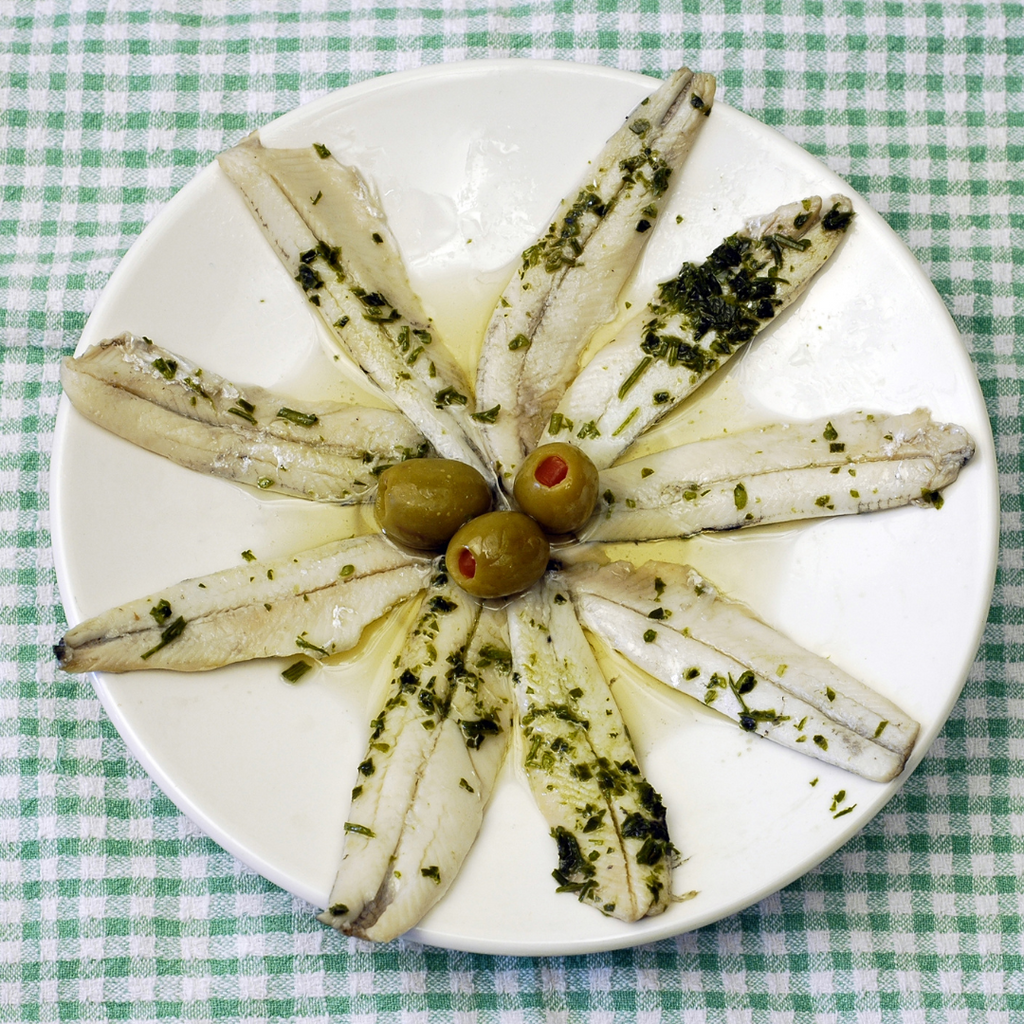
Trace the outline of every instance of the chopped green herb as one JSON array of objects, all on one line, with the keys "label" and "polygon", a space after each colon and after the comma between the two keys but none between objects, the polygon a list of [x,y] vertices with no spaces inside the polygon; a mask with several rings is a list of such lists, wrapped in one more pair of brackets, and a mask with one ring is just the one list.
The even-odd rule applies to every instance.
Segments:
[{"label": "chopped green herb", "polygon": [[829,231],[839,230],[845,232],[853,218],[854,215],[852,211],[843,211],[839,210],[839,205],[837,202],[822,219],[821,223],[824,230]]},{"label": "chopped green herb", "polygon": [[356,823],[348,822],[344,822],[344,832],[362,835],[368,838],[375,838],[375,833],[367,827]]},{"label": "chopped green herb", "polygon": [[468,401],[468,397],[460,393],[451,385],[437,392],[434,396],[435,408],[441,408],[453,405],[466,405]]},{"label": "chopped green herb", "polygon": [[654,641],[657,635],[656,631],[652,629],[648,629],[643,633],[643,638],[646,643],[650,643]]},{"label": "chopped green herb", "polygon": [[247,549],[241,552],[241,557],[247,562],[252,562],[257,560],[251,549]]},{"label": "chopped green herb", "polygon": [[169,380],[174,379],[179,364],[174,359],[166,360],[159,357],[154,359],[151,365],[163,376]]},{"label": "chopped green herb", "polygon": [[301,636],[297,636],[295,640],[296,646],[304,650],[308,650],[319,654],[325,657],[329,657],[329,652],[323,648],[316,645],[306,640]]},{"label": "chopped green herb", "polygon": [[257,486],[261,489],[268,489],[273,485],[273,481],[267,477],[260,477],[257,481]]},{"label": "chopped green herb", "polygon": [[811,244],[810,240],[806,239],[795,240],[778,233],[769,237],[777,244],[782,247],[802,252],[810,248]]},{"label": "chopped green herb", "polygon": [[227,412],[245,420],[254,425],[258,423],[252,413],[237,406],[233,406],[228,408]]},{"label": "chopped green herb", "polygon": [[512,663],[512,657],[510,651],[488,644],[481,646],[476,667],[485,668],[496,665],[505,672],[511,671]]},{"label": "chopped green herb", "polygon": [[288,407],[281,407],[277,412],[276,417],[293,423],[299,426],[310,427],[319,423],[319,419],[316,414],[300,412]]},{"label": "chopped green herb", "polygon": [[186,625],[186,620],[180,616],[162,631],[160,642],[152,648],[141,655],[141,660],[146,660],[161,649],[165,647],[184,632]]},{"label": "chopped green herb", "polygon": [[306,661],[299,660],[281,672],[281,676],[288,682],[293,684],[298,682],[303,676],[309,672],[312,666]]},{"label": "chopped green herb", "polygon": [[437,885],[441,885],[441,878],[439,868],[435,865],[420,869],[421,876],[432,879]]},{"label": "chopped green herb", "polygon": [[638,406],[634,408],[613,432],[613,436],[619,436],[627,427],[640,411]]},{"label": "chopped green herb", "polygon": [[161,599],[155,606],[150,609],[150,614],[159,625],[163,625],[172,616],[172,610],[169,602],[165,599]]},{"label": "chopped green herb", "polygon": [[346,564],[339,570],[339,578],[347,578],[354,574],[355,570],[355,566],[352,564]]},{"label": "chopped green herb", "polygon": [[501,408],[500,403],[490,409],[471,414],[472,419],[479,422],[491,424],[495,423]]},{"label": "chopped green herb", "polygon": [[618,399],[622,400],[639,380],[644,373],[649,367],[653,361],[653,356],[644,356],[634,368],[620,387],[618,391]]},{"label": "chopped green herb", "polygon": [[325,159],[331,156],[330,150],[324,145],[320,143],[314,142],[312,145],[317,154],[321,159]]},{"label": "chopped green herb", "polygon": [[734,488],[734,503],[737,510],[742,510],[747,505],[748,496],[745,487],[742,482],[736,484]]}]

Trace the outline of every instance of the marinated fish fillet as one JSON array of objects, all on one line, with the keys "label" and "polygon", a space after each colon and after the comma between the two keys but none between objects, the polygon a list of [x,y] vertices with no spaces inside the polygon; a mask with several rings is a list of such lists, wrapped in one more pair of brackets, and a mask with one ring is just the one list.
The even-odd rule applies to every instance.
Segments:
[{"label": "marinated fish fillet", "polygon": [[661,798],[643,778],[624,723],[575,614],[567,589],[556,579],[547,578],[513,602],[508,610],[514,672],[513,681],[524,768],[535,800],[550,825],[560,863],[553,873],[561,892],[570,892],[605,914],[628,922],[663,912],[669,901],[672,851]]},{"label": "marinated fish fillet", "polygon": [[473,419],[472,389],[462,369],[440,339],[409,284],[396,243],[369,187],[355,169],[340,165],[321,145],[304,150],[265,149],[256,135],[217,157],[221,167],[241,193],[278,257],[320,315],[333,338],[395,405],[404,412],[443,456],[464,461],[493,478],[482,457]]},{"label": "marinated fish fillet", "polygon": [[542,441],[567,440],[581,447],[601,470],[611,465],[640,434],[675,407],[801,294],[837,247],[853,216],[849,199],[833,195],[824,211],[819,196],[784,206],[726,239],[700,266],[686,262],[676,277],[660,284],[653,299],[624,327],[618,337],[598,352],[569,387],[547,425]]},{"label": "marinated fish fillet", "polygon": [[874,511],[909,504],[940,506],[942,490],[955,480],[962,466],[974,455],[974,442],[961,426],[935,423],[926,409],[903,415],[843,414],[810,423],[779,424],[684,445],[606,469],[600,473],[599,503],[595,515],[579,532],[580,539],[608,541],[658,539],[775,522]]},{"label": "marinated fish fillet", "polygon": [[830,662],[806,650],[761,622],[748,609],[723,597],[712,584],[691,567],[652,561],[639,568],[621,561],[605,567],[582,563],[567,571],[566,578],[584,624],[648,673],[736,720],[743,729],[876,781],[888,781],[898,775],[912,750],[920,726],[904,711]]},{"label": "marinated fish fillet", "polygon": [[207,576],[191,579],[85,621],[69,630],[54,650],[62,668],[70,672],[101,671],[120,672],[150,668],[193,672],[258,658],[301,654],[321,659],[355,646],[365,626],[426,586],[432,570],[429,561],[402,553],[381,536],[373,535],[335,542],[288,557],[268,561],[256,560]]},{"label": "marinated fish fillet", "polygon": [[429,447],[422,435],[399,412],[325,402],[305,403],[255,386],[239,387],[144,338],[125,334],[88,349],[81,357],[64,359],[61,366],[62,387],[76,409],[91,421],[140,446],[184,467],[272,491],[340,504],[372,500],[380,471],[399,461],[426,454]]},{"label": "marinated fish fillet", "polygon": [[522,254],[522,262],[504,292],[488,326],[477,375],[477,406],[485,420],[481,428],[493,461],[500,464],[500,477],[508,487],[524,454],[533,448],[558,400],[576,373],[579,356],[596,328],[613,317],[615,300],[640,256],[671,185],[713,103],[716,79],[682,68],[635,108],[591,164],[585,177],[555,211],[549,230]]},{"label": "marinated fish fillet", "polygon": [[345,831],[344,853],[328,908],[319,919],[342,932],[378,941],[389,941],[415,925],[448,890],[477,835],[507,745],[511,718],[508,648],[503,612],[486,610],[442,575],[426,594],[423,609],[397,662],[384,706],[373,721],[367,757],[361,764]]}]

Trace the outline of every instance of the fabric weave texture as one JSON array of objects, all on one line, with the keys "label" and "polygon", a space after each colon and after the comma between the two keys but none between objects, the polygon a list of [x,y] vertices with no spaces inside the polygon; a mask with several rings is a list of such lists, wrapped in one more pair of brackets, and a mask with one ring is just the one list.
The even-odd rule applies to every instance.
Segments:
[{"label": "fabric weave texture", "polygon": [[[0,1020],[201,1020],[611,1022],[1006,1022],[1024,1019],[1024,580],[1021,473],[1024,253],[1024,6],[1018,3],[902,2],[898,0],[539,0],[507,5],[462,3],[382,6],[329,0],[7,0],[0,16]],[[489,957],[432,949],[402,940],[379,948],[323,929],[308,906],[254,874],[200,833],[150,781],[106,718],[88,682],[58,673],[50,648],[65,628],[50,551],[49,488],[60,357],[71,352],[109,274],[148,221],[218,152],[297,104],[382,73],[443,62],[500,57],[561,59],[619,67],[661,77],[683,63],[718,75],[720,98],[772,126],[816,156],[863,194],[913,250],[953,316],[978,372],[995,435],[1002,503],[1001,552],[991,615],[963,694],[929,755],[883,813],[817,870],[744,912],[677,939],[611,953],[565,958]]]}]

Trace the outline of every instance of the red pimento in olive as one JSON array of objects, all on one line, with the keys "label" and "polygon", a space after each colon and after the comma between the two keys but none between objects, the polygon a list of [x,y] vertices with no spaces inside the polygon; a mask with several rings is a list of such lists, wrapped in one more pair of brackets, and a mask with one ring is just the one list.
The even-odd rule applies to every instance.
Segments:
[{"label": "red pimento in olive", "polygon": [[451,578],[470,594],[483,598],[498,598],[512,595],[529,587],[542,576],[548,564],[549,543],[538,524],[528,516],[519,512],[499,511],[485,514],[470,521],[457,531],[450,541],[446,554],[446,565]]},{"label": "red pimento in olive", "polygon": [[553,443],[538,447],[525,459],[515,478],[513,494],[521,509],[552,533],[567,533],[579,529],[592,515],[598,496],[598,471],[587,455],[573,445],[562,443]]}]

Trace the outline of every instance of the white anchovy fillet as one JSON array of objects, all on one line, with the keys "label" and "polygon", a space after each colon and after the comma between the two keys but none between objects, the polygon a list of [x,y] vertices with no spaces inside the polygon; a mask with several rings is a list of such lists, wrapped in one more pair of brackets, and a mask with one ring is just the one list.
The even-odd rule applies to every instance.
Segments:
[{"label": "white anchovy fillet", "polygon": [[275,492],[340,503],[372,500],[381,469],[407,458],[427,453],[428,446],[422,435],[399,412],[325,402],[303,402],[254,386],[239,387],[150,342],[127,333],[88,349],[81,357],[64,359],[61,366],[61,385],[76,409],[90,420],[133,443],[185,467]]},{"label": "white anchovy fillet", "polygon": [[413,596],[426,585],[432,568],[427,560],[403,554],[378,534],[336,542],[276,560],[256,560],[207,576],[190,579],[86,621],[70,629],[54,649],[62,668],[71,672],[98,671],[120,672],[150,668],[194,672],[252,659],[301,654],[320,659],[355,646],[364,628],[400,601]]},{"label": "white anchovy fillet", "polygon": [[558,848],[559,865],[554,874],[561,892],[569,892],[608,915],[628,922],[663,912],[669,900],[673,852],[660,797],[643,778],[624,723],[575,614],[567,589],[556,580],[546,579],[508,606],[518,728],[521,738],[523,765],[537,804],[550,826]]},{"label": "white anchovy fillet", "polygon": [[240,191],[280,260],[319,314],[338,344],[412,421],[444,457],[462,460],[491,477],[481,457],[472,414],[472,391],[465,374],[437,334],[408,283],[399,251],[373,194],[357,170],[340,165],[322,147],[305,150],[266,150],[255,135],[217,157],[221,167]]},{"label": "white anchovy fillet", "polygon": [[940,491],[951,483],[974,452],[974,442],[961,426],[935,423],[926,409],[903,415],[844,414],[808,423],[779,424],[688,444],[617,465],[600,473],[600,498],[596,514],[579,532],[580,539],[605,541],[658,539],[790,520],[875,511],[909,504],[940,506]]},{"label": "white anchovy fillet", "polygon": [[475,839],[507,745],[511,719],[508,644],[503,612],[485,610],[473,599],[445,580],[429,590],[419,617],[395,665],[385,704],[373,722],[366,759],[360,764],[345,833],[343,857],[328,905],[320,920],[343,932],[378,941],[389,941],[414,926],[450,887]]},{"label": "white anchovy fillet", "polygon": [[602,568],[581,563],[565,574],[584,624],[648,673],[733,718],[744,728],[793,749],[880,782],[897,777],[913,747],[919,727],[904,711],[830,662],[806,650],[760,621],[746,608],[725,598],[692,567],[652,561],[639,568],[621,561]]},{"label": "white anchovy fillet", "polygon": [[636,107],[594,160],[586,176],[560,204],[545,235],[522,253],[522,261],[502,296],[487,329],[477,376],[477,408],[494,419],[482,427],[493,461],[501,464],[501,479],[509,484],[523,455],[533,447],[556,404],[576,372],[579,356],[595,329],[613,317],[615,300],[642,252],[671,183],[712,106],[715,92],[715,77],[681,69]]},{"label": "white anchovy fillet", "polygon": [[599,351],[570,386],[550,419],[542,441],[567,440],[584,449],[600,470],[609,466],[644,431],[681,402],[738,350],[799,296],[835,250],[852,217],[850,200],[837,195],[823,208],[819,196],[784,206],[722,242],[701,266],[685,263],[676,277],[660,284],[650,302],[626,324],[616,339]]}]

